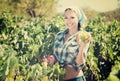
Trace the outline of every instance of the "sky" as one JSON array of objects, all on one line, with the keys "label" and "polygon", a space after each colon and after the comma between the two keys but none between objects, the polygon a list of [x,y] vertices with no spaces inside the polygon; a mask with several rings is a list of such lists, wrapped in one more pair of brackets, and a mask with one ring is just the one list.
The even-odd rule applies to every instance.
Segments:
[{"label": "sky", "polygon": [[118,7],[118,3],[117,0],[59,0],[57,10],[59,12],[63,12],[66,7],[70,6],[74,6],[74,5],[82,8],[87,7],[95,10],[100,12],[104,12],[116,9]]}]

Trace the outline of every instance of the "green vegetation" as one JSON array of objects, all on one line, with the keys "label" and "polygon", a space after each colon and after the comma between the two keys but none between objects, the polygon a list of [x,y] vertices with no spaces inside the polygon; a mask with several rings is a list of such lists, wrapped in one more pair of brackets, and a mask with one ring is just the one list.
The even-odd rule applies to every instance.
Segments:
[{"label": "green vegetation", "polygon": [[[43,55],[52,54],[53,52],[53,47],[55,36],[57,32],[63,29],[64,25],[63,20],[62,22],[62,17],[58,16],[54,18],[50,21],[48,22],[45,17],[39,18],[40,17],[32,18],[28,21],[29,20],[24,19],[24,17],[17,16],[12,13],[12,11],[6,10],[1,14],[0,19],[0,71],[0,81],[48,81],[46,80],[53,81],[61,81],[61,77],[63,77],[64,72],[63,68],[62,70],[60,69],[58,64],[56,64],[47,68],[46,69],[44,65],[41,61],[41,57],[42,59]],[[87,60],[85,69],[84,70],[85,75],[88,81],[98,81],[102,80],[107,81],[119,81],[120,79],[120,54],[119,56],[120,50],[120,22],[113,20],[113,21],[106,24],[103,17],[99,17],[97,18],[89,21],[88,25],[86,26],[85,30],[91,32],[93,39],[92,43],[91,43]]]},{"label": "green vegetation", "polygon": [[[88,80],[90,80],[90,76],[93,80],[94,77],[94,80],[92,81],[104,80],[108,77],[112,70],[113,71],[117,71],[115,75],[114,76],[118,77],[119,80],[120,78],[120,77],[116,75],[120,75],[119,73],[120,69],[119,65],[120,59],[120,36],[119,38],[120,34],[120,22],[119,22],[115,20],[113,20],[113,21],[106,24],[104,20],[105,20],[104,18],[100,17],[90,21],[85,29],[90,32],[91,32],[91,33],[93,37],[93,41],[91,45],[90,50],[87,61],[87,66],[89,66],[85,69],[89,69],[87,71],[92,73],[93,75],[88,74],[90,73],[86,73],[87,78],[89,76]],[[118,68],[118,69],[111,70],[116,64]],[[113,80],[108,80],[111,81]]]},{"label": "green vegetation", "polygon": [[23,16],[27,18],[36,17],[42,17],[43,16],[50,17],[50,18],[55,14],[56,10],[56,6],[57,0],[0,0],[0,14],[4,9],[8,9],[11,10],[16,14],[20,16]]},{"label": "green vegetation", "polygon": [[[51,21],[53,22],[49,23],[48,25],[45,19],[46,18],[34,18],[28,21],[24,20],[24,18],[22,17],[18,17],[14,15],[13,14],[12,12],[7,10],[3,12],[0,18],[0,57],[0,66],[1,64],[0,71],[0,80],[3,81],[11,79],[17,81],[34,81],[44,81],[42,80],[47,73],[46,73],[47,71],[42,67],[42,63],[40,62],[39,62],[42,57],[43,55],[47,54],[51,54],[53,49],[53,46],[55,35],[59,30],[58,25],[62,26],[63,23],[57,24],[56,23],[62,19],[59,17]],[[48,72],[53,74],[55,72],[53,71],[57,69],[57,66],[52,66],[56,68],[50,68]],[[39,49],[39,53],[38,51]],[[41,58],[39,58],[40,56]],[[49,78],[51,78],[50,76]]]}]

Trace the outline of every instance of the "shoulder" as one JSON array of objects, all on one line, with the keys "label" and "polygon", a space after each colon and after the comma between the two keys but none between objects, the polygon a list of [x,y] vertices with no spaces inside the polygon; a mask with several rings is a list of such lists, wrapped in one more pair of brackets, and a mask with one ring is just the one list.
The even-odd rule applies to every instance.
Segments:
[{"label": "shoulder", "polygon": [[63,36],[63,32],[58,32],[56,35],[56,39],[61,38]]},{"label": "shoulder", "polygon": [[64,36],[64,35],[66,32],[66,30],[62,31],[61,31],[56,34],[56,37],[60,37]]},{"label": "shoulder", "polygon": [[63,34],[63,32],[61,31],[59,32],[55,35],[59,36]]}]

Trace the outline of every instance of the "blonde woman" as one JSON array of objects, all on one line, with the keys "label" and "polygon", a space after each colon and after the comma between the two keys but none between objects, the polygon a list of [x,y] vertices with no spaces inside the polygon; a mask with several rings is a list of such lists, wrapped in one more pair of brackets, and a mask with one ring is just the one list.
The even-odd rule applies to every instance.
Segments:
[{"label": "blonde woman", "polygon": [[[81,31],[81,27],[86,19],[86,17],[82,10],[75,7],[70,7],[66,9],[65,8],[64,15],[64,22],[66,26],[65,25],[66,29],[67,30],[58,33],[56,36],[56,38],[54,46],[54,54],[44,58],[43,61],[47,63],[49,65],[53,64],[57,62],[59,62],[61,68],[65,68],[66,72],[64,77],[64,81],[86,81],[82,70],[85,64],[85,60],[87,55],[87,51],[89,47],[91,37],[90,34],[89,34],[85,32],[85,33]],[[87,37],[84,37],[85,35]],[[84,36],[82,36],[83,34]]]}]

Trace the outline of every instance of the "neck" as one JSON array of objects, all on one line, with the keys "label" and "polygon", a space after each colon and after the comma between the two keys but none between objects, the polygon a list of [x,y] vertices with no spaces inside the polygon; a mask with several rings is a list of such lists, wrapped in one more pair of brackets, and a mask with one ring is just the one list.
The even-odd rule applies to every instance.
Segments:
[{"label": "neck", "polygon": [[75,34],[75,33],[79,31],[77,30],[69,30],[68,34],[71,35]]}]

